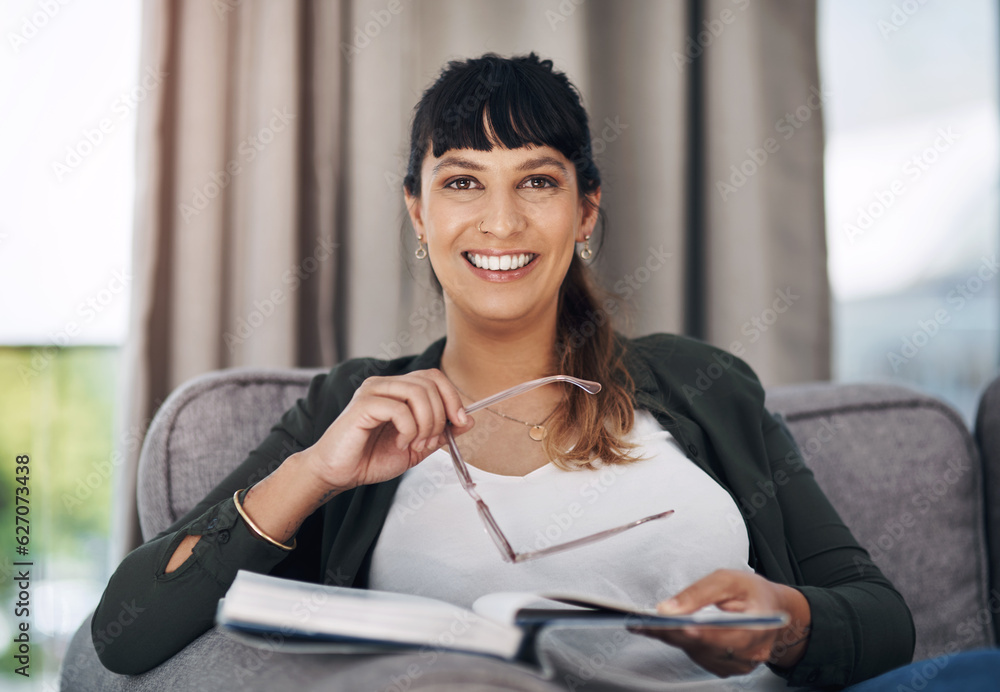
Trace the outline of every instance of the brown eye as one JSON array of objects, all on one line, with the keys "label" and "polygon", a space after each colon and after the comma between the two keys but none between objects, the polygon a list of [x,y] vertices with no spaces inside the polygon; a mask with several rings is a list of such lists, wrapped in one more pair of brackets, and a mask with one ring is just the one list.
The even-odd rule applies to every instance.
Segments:
[{"label": "brown eye", "polygon": [[445,187],[460,190],[471,190],[472,189],[473,180],[469,178],[457,178],[446,185]]},{"label": "brown eye", "polygon": [[529,187],[536,189],[542,189],[554,186],[551,180],[545,177],[534,177],[529,179]]}]

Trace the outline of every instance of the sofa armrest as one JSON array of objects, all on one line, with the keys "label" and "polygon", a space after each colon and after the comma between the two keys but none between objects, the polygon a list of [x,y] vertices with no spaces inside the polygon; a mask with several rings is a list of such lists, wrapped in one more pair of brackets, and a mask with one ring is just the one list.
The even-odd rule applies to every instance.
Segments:
[{"label": "sofa armrest", "polygon": [[325,369],[282,369],[234,368],[205,374],[186,382],[172,392],[153,418],[146,435],[140,455],[137,492],[141,527],[144,540],[148,540],[171,525],[192,508],[239,464],[267,435],[272,425],[305,393],[312,378]]},{"label": "sofa armrest", "polygon": [[767,408],[781,414],[801,450],[806,463],[852,533],[903,596],[911,610],[917,632],[916,661],[945,651],[990,646],[996,642],[991,624],[983,624],[982,612],[989,612],[988,553],[984,529],[983,466],[971,435],[959,414],[936,398],[896,385],[813,383],[775,388],[767,392]]},{"label": "sofa armrest", "polygon": [[990,557],[990,609],[996,640],[1000,643],[1000,375],[985,387],[979,401],[975,423],[974,435],[983,461],[987,540]]}]

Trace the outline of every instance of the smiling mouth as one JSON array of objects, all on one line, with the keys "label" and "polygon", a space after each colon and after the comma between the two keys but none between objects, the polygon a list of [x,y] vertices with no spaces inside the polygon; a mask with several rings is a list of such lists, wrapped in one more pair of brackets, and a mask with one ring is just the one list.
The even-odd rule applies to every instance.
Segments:
[{"label": "smiling mouth", "polygon": [[525,266],[535,259],[537,255],[533,253],[502,255],[497,256],[493,255],[481,255],[467,252],[463,254],[469,263],[478,268],[487,270],[498,271],[509,271],[518,269]]}]

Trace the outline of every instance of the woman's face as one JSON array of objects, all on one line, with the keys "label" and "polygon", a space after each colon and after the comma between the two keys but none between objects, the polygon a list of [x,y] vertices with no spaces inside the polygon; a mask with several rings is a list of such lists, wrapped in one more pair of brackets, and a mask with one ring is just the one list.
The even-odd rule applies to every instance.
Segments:
[{"label": "woman's face", "polygon": [[[432,266],[444,290],[447,304],[470,320],[507,321],[553,317],[558,303],[558,292],[577,244],[592,233],[598,215],[579,194],[573,164],[556,149],[547,146],[512,149],[497,147],[488,152],[466,149],[451,149],[438,158],[429,150],[422,165],[420,199],[406,195],[406,202],[416,233],[424,236]],[[588,196],[596,207],[600,201],[600,190]]]}]

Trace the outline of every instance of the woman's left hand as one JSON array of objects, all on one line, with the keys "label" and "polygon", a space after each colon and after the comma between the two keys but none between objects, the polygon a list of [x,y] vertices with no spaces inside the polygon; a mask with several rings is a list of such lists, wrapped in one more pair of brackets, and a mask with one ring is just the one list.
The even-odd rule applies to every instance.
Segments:
[{"label": "woman's left hand", "polygon": [[684,650],[693,661],[703,668],[721,677],[746,674],[765,661],[783,668],[791,667],[801,659],[805,650],[811,621],[809,605],[802,593],[793,588],[771,582],[756,574],[730,570],[718,570],[690,585],[671,599],[658,603],[658,613],[665,615],[689,614],[711,604],[728,611],[783,611],[791,615],[787,627],[776,629],[754,629],[691,627],[676,630],[630,627],[631,631],[658,639]]}]

